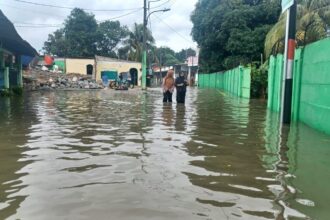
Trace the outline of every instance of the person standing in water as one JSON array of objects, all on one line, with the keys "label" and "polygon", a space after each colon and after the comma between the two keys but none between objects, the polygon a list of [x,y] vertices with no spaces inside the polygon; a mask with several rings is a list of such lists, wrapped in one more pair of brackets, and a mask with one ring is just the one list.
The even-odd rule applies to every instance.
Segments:
[{"label": "person standing in water", "polygon": [[176,100],[177,98],[177,103],[181,103],[183,104],[185,103],[186,89],[186,88],[188,84],[186,80],[183,72],[180,72],[179,76],[176,78],[175,82],[175,86],[177,91],[177,95]]},{"label": "person standing in water", "polygon": [[172,101],[172,97],[174,90],[175,86],[174,85],[175,82],[174,77],[174,72],[173,70],[169,70],[167,73],[167,74],[163,79],[163,86],[162,84],[163,90],[163,101],[164,103],[169,102],[171,103]]}]

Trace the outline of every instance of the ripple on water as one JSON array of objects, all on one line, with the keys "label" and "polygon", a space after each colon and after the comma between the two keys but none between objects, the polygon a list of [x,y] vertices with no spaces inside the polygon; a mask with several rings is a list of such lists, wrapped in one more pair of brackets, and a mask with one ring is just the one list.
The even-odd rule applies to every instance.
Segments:
[{"label": "ripple on water", "polygon": [[[308,159],[301,160],[300,151],[283,146],[279,149],[276,118],[266,112],[264,103],[256,100],[244,100],[211,90],[188,89],[186,106],[175,104],[163,104],[161,90],[152,88],[146,92],[135,90],[128,92],[99,91],[34,93],[27,95],[22,103],[0,100],[0,113],[4,116],[0,123],[0,219],[110,219],[156,219],[278,219],[292,217],[306,219],[311,210],[317,210],[320,216],[325,216],[326,211],[320,209],[319,204],[325,205],[326,189],[320,199],[313,197],[305,199],[304,190],[311,190],[298,181],[305,175],[299,170],[299,166]],[[317,143],[325,145],[329,143],[329,139],[322,136]],[[309,136],[304,135],[288,143],[298,143],[300,139]],[[296,190],[298,184],[303,190]]]}]

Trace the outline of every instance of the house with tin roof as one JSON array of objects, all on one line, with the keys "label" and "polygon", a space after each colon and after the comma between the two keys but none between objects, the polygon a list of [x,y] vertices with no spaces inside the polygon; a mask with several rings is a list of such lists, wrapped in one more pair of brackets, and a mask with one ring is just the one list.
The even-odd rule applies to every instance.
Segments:
[{"label": "house with tin roof", "polygon": [[38,55],[37,51],[26,41],[22,39],[20,35],[17,32],[14,26],[6,16],[5,16],[0,9],[0,90],[6,90],[24,86],[23,85],[22,74],[22,67],[24,62],[27,63],[32,61],[34,57]]}]

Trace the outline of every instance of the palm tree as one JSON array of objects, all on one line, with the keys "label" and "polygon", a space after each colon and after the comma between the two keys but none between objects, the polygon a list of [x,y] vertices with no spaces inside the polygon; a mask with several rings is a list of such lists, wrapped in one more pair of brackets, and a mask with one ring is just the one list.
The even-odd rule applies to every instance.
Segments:
[{"label": "palm tree", "polygon": [[[143,46],[143,24],[136,24],[135,22],[133,29],[129,34],[129,35],[128,39],[124,42],[125,46],[122,48],[126,48],[127,52],[127,58],[132,61],[137,61],[141,62],[142,58]],[[148,29],[147,28],[146,35],[147,48],[151,48],[153,45],[155,41],[150,30]]]},{"label": "palm tree", "polygon": [[[297,13],[297,25],[296,40],[298,46],[305,46],[305,45],[327,37],[327,31],[329,31],[330,25],[330,0],[298,0]],[[285,26],[286,22],[286,15],[282,14],[277,22],[269,32],[266,37],[265,44],[265,54],[267,58],[272,54],[276,54],[284,51]]]}]

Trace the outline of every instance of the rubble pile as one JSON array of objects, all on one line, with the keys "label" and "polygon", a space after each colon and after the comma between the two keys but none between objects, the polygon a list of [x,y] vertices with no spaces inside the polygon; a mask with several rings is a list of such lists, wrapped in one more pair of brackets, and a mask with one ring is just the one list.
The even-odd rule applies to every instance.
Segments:
[{"label": "rubble pile", "polygon": [[45,90],[68,89],[103,89],[104,87],[103,85],[98,83],[90,76],[72,73],[68,74],[56,73],[40,70],[42,69],[33,69],[23,73],[23,77],[24,89],[29,91],[40,90]]}]

